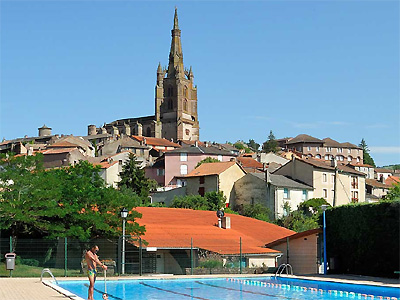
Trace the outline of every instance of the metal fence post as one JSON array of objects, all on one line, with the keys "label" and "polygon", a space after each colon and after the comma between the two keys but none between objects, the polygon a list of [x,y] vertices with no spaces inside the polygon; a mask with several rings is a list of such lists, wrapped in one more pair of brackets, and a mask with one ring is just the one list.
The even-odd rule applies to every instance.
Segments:
[{"label": "metal fence post", "polygon": [[140,237],[139,238],[139,275],[142,276],[142,241]]},{"label": "metal fence post", "polygon": [[191,238],[191,250],[190,254],[191,262],[191,275],[193,275],[193,269],[194,263],[193,258],[194,260],[193,255],[193,238]]},{"label": "metal fence post", "polygon": [[239,266],[240,274],[242,274],[242,239],[240,236],[240,257]]},{"label": "metal fence post", "polygon": [[121,249],[121,237],[119,237],[118,240],[118,244],[117,248],[118,254],[118,273],[120,277],[122,270],[122,266]]},{"label": "metal fence post", "polygon": [[[14,252],[13,251],[12,243],[13,241],[12,236],[10,236],[10,246],[9,244],[10,253]],[[12,270],[10,270],[10,277],[12,277]]]},{"label": "metal fence post", "polygon": [[67,277],[67,261],[68,263],[67,256],[67,237],[65,237],[64,240],[64,277]]}]

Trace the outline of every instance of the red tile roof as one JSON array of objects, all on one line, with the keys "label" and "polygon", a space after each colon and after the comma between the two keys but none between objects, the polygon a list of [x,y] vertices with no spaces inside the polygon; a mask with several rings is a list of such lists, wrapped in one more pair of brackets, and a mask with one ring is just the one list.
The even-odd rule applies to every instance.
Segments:
[{"label": "red tile roof", "polygon": [[385,184],[377,180],[373,179],[366,179],[365,181],[366,185],[368,185],[379,188],[383,188],[387,189],[391,188],[391,185]]},{"label": "red tile roof", "polygon": [[222,254],[240,254],[240,249],[239,241],[242,237],[242,253],[278,253],[278,251],[262,247],[267,243],[289,236],[295,233],[294,231],[266,222],[238,215],[225,214],[231,218],[231,229],[223,229],[216,226],[218,220],[214,211],[203,211],[187,209],[148,207],[139,207],[135,209],[142,214],[142,218],[136,220],[141,225],[145,225],[146,229],[143,239],[148,242],[148,247],[167,248],[190,248],[191,238],[193,238],[193,247],[204,249]]},{"label": "red tile roof", "polygon": [[211,175],[218,175],[222,173],[228,169],[229,168],[236,164],[236,162],[232,161],[228,161],[230,162],[225,162],[205,163],[201,164],[201,165],[185,176],[186,177],[206,176]]},{"label": "red tile roof", "polygon": [[71,152],[75,150],[77,150],[76,146],[75,148],[67,148],[51,149],[47,150],[43,152],[44,155],[55,154],[67,153]]},{"label": "red tile roof", "polygon": [[261,169],[263,168],[263,164],[254,159],[250,157],[238,157],[237,159],[244,169],[245,168],[257,168]]},{"label": "red tile roof", "polygon": [[289,238],[289,243],[291,239],[292,240],[307,236],[314,235],[312,234],[317,234],[322,232],[322,229],[320,228],[315,228],[317,229],[313,229],[297,233],[294,233],[294,234],[277,240],[270,243],[268,243],[264,246],[269,247],[273,247],[280,244],[285,243],[287,242],[287,238]]},{"label": "red tile roof", "polygon": [[67,141],[59,141],[61,142],[57,142],[48,146],[47,148],[73,148],[78,146],[77,144],[71,143]]},{"label": "red tile roof", "polygon": [[106,169],[120,162],[116,161],[115,161],[111,163],[110,163],[106,161],[102,161],[104,162],[96,163],[92,164],[96,166],[98,165],[102,168],[100,169]]},{"label": "red tile roof", "polygon": [[146,137],[142,136],[132,136],[132,138],[140,142],[144,141],[145,138],[146,140],[146,144],[152,146],[162,146],[179,148],[181,147],[180,145],[170,141],[163,138]]},{"label": "red tile roof", "polygon": [[391,185],[400,183],[400,178],[395,176],[387,176],[389,177],[385,180],[385,184],[391,186]]}]

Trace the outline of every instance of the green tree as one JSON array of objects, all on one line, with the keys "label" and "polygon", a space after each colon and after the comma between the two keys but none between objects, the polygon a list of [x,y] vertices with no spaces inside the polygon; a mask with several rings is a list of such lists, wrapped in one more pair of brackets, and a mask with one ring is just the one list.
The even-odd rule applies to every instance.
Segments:
[{"label": "green tree", "polygon": [[370,155],[369,153],[370,151],[364,139],[365,138],[363,138],[358,146],[362,148],[363,152],[363,163],[366,164],[371,165],[375,167],[376,167],[375,163],[373,159]]},{"label": "green tree", "polygon": [[200,161],[196,166],[196,168],[200,166],[201,164],[205,163],[209,163],[220,162],[219,160],[211,157],[206,157],[206,158]]},{"label": "green tree", "polygon": [[197,195],[190,195],[178,197],[175,197],[170,206],[170,207],[175,208],[187,208],[197,210],[204,210],[215,211],[220,209],[225,206],[226,198],[223,194],[223,192],[207,192],[204,197]]},{"label": "green tree", "polygon": [[243,143],[239,142],[237,142],[233,145],[236,149],[241,150],[245,149],[245,145],[244,147]]},{"label": "green tree", "polygon": [[268,139],[265,143],[264,141],[262,148],[263,152],[267,153],[271,152],[275,153],[278,152],[278,144],[274,135],[271,129],[269,134]]},{"label": "green tree", "polygon": [[249,142],[247,143],[248,147],[254,151],[258,151],[260,147],[260,144],[256,143],[253,139],[249,139]]},{"label": "green tree", "polygon": [[241,215],[242,215],[260,220],[268,222],[270,221],[270,216],[271,212],[270,209],[259,203],[255,204],[248,204],[244,205],[241,209]]},{"label": "green tree", "polygon": [[[106,237],[115,237],[121,234],[119,212],[124,207],[131,209],[141,201],[132,191],[120,191],[110,187],[106,187],[99,174],[99,167],[95,167],[87,162],[82,161],[74,166],[61,169],[44,170],[41,166],[43,157],[38,154],[34,156],[11,157],[0,161],[1,168],[0,177],[0,230],[4,231],[16,238],[23,236],[34,236],[50,238],[63,237],[70,237],[85,240],[99,236]],[[133,210],[128,218],[127,231],[133,234],[140,234],[144,233],[144,228],[138,225],[134,220],[142,215]]]},{"label": "green tree", "polygon": [[396,183],[398,184],[394,184],[385,197],[385,200],[393,201],[396,200],[400,200],[400,183]]},{"label": "green tree", "polygon": [[[275,224],[295,231],[300,232],[312,229],[318,228],[320,227],[318,222],[320,213],[316,210],[312,215],[307,208],[314,206],[318,207],[320,203],[319,199],[313,200],[315,199],[309,199],[313,201],[311,201],[303,207],[299,207],[299,210],[292,211],[289,203],[285,202],[283,206],[284,212],[283,216],[282,216],[275,221]],[[307,213],[304,211],[307,210]]]},{"label": "green tree", "polygon": [[153,190],[156,185],[153,180],[146,178],[144,170],[139,167],[139,163],[136,159],[136,155],[130,152],[128,161],[126,161],[122,167],[122,170],[119,174],[121,178],[120,182],[118,183],[118,187],[122,188],[123,187],[130,189],[138,195],[143,198],[147,198],[151,189]]}]

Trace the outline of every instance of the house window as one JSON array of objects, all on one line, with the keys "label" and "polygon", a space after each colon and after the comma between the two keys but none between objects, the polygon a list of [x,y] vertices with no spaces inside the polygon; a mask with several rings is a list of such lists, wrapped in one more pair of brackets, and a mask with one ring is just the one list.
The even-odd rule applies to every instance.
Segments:
[{"label": "house window", "polygon": [[186,102],[189,102],[185,99],[183,102],[183,110],[186,111],[188,110],[188,103]]},{"label": "house window", "polygon": [[352,161],[352,157],[350,156],[349,155],[347,159],[350,163]]},{"label": "house window", "polygon": [[318,153],[315,157],[318,159],[321,159],[321,155],[319,154]]},{"label": "house window", "polygon": [[348,149],[348,153],[350,154],[351,153],[351,149]]},{"label": "house window", "polygon": [[198,192],[200,196],[204,197],[205,193],[205,188],[203,187],[199,187]]},{"label": "house window", "polygon": [[288,189],[286,188],[284,188],[284,199],[289,199],[290,197],[290,193]]},{"label": "house window", "polygon": [[323,198],[327,199],[328,196],[327,189],[323,189]]},{"label": "house window", "polygon": [[330,147],[326,147],[326,151],[329,152],[333,151],[332,150],[332,148]]},{"label": "house window", "polygon": [[358,177],[354,176],[351,176],[351,185],[352,189],[358,189]]},{"label": "house window", "polygon": [[307,190],[303,190],[302,193],[302,200],[307,200],[308,198],[308,191]]},{"label": "house window", "polygon": [[324,157],[325,160],[330,160],[330,155],[328,154],[327,153]]},{"label": "house window", "polygon": [[357,157],[357,162],[360,162],[360,157]]},{"label": "house window", "polygon": [[187,173],[188,168],[187,165],[181,165],[180,168],[180,174],[182,175],[186,175]]},{"label": "house window", "polygon": [[187,161],[187,153],[180,153],[180,161]]},{"label": "house window", "polygon": [[327,174],[325,173],[323,173],[323,182],[327,182]]},{"label": "house window", "polygon": [[352,199],[350,200],[354,203],[357,203],[359,199],[358,198],[358,191],[352,191],[351,193]]},{"label": "house window", "polygon": [[201,176],[200,178],[199,176],[199,184],[204,184],[205,182],[205,176]]},{"label": "house window", "polygon": [[164,176],[165,174],[165,169],[157,169],[157,176]]},{"label": "house window", "polygon": [[173,109],[173,103],[172,99],[169,99],[168,102],[168,109],[171,110]]},{"label": "house window", "polygon": [[119,160],[119,165],[122,165],[123,163],[123,161],[121,160]]},{"label": "house window", "polygon": [[309,146],[307,147],[308,151],[311,151],[311,147]]},{"label": "house window", "polygon": [[338,152],[341,153],[343,153],[343,148],[338,148]]},{"label": "house window", "polygon": [[218,155],[218,160],[222,162],[223,158],[222,155]]},{"label": "house window", "polygon": [[316,148],[317,153],[318,152],[320,151],[320,147],[318,145]]}]

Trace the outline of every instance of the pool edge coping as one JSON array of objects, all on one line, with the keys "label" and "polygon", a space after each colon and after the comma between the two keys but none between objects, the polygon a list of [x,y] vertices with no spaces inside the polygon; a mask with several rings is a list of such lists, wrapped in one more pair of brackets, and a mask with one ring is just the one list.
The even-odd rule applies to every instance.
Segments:
[{"label": "pool edge coping", "polygon": [[47,280],[43,280],[42,283],[68,298],[75,300],[86,300],[82,298],[63,288],[55,284],[51,281]]}]

